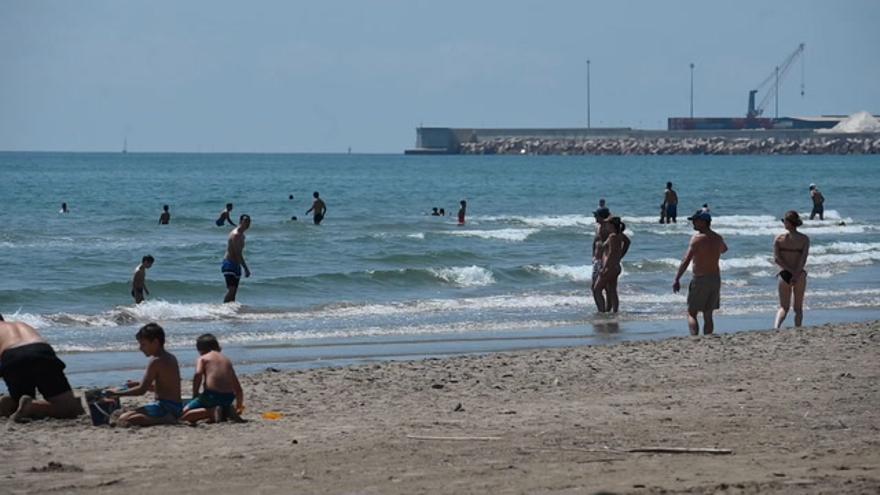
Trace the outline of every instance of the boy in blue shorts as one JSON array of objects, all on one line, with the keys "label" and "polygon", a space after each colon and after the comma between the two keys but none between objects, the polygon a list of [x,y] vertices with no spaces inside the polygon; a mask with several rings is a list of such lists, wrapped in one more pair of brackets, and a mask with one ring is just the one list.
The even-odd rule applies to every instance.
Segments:
[{"label": "boy in blue shorts", "polygon": [[153,389],[155,396],[155,401],[131,411],[126,411],[119,416],[117,423],[121,426],[135,425],[142,426],[176,423],[182,414],[183,406],[181,399],[180,370],[176,357],[164,349],[165,337],[163,328],[155,323],[150,323],[140,328],[136,335],[140,350],[150,359],[143,378],[140,382],[130,381],[126,390],[108,390],[108,396],[140,396]]},{"label": "boy in blue shorts", "polygon": [[[199,336],[196,342],[196,346],[200,356],[197,360],[195,374],[193,380],[193,400],[186,405],[181,420],[192,423],[206,419],[210,422],[215,422],[227,419],[240,420],[238,415],[243,409],[243,391],[231,362],[226,356],[221,353],[221,348],[215,336],[209,333]],[[235,409],[231,408],[235,401]]]}]

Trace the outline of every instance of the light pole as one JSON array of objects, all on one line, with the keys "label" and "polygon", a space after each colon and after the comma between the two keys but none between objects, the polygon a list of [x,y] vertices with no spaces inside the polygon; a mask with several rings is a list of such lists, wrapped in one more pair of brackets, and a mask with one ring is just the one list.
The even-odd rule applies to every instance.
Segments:
[{"label": "light pole", "polygon": [[590,90],[590,65],[591,63],[589,59],[586,61],[587,65],[587,128],[590,129],[591,127],[591,104],[590,97],[591,99]]},{"label": "light pole", "polygon": [[689,68],[690,66],[690,117],[692,120],[694,116],[693,113],[693,75],[694,67],[695,67],[694,63],[690,63]]},{"label": "light pole", "polygon": [[779,117],[779,66],[775,66],[775,118],[778,119]]}]

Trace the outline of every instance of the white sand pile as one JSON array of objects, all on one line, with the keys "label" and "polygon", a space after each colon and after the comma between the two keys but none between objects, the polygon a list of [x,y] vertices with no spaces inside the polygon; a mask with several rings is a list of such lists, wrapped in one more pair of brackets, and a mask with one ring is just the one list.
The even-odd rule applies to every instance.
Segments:
[{"label": "white sand pile", "polygon": [[841,121],[831,129],[821,129],[817,132],[828,133],[857,133],[880,132],[880,121],[866,111],[861,111],[851,115]]}]

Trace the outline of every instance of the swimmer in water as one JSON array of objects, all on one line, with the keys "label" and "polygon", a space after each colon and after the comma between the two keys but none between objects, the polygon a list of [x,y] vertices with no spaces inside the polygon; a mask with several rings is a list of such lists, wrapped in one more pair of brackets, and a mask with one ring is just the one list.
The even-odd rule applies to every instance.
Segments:
[{"label": "swimmer in water", "polygon": [[231,225],[235,227],[237,225],[232,222],[231,217],[231,212],[233,208],[233,203],[227,203],[225,209],[223,210],[218,218],[215,222],[218,227],[223,226],[227,221]]},{"label": "swimmer in water", "polygon": [[145,282],[146,270],[153,266],[154,259],[151,255],[147,255],[142,258],[142,262],[137,266],[133,276],[131,294],[134,299],[136,304],[139,304],[145,300],[144,294],[149,295],[149,291],[146,286]]},{"label": "swimmer in water", "polygon": [[319,225],[322,221],[325,215],[327,210],[326,205],[322,199],[320,199],[319,192],[315,191],[313,194],[314,201],[312,207],[306,211],[307,216],[311,212],[313,212],[313,221],[315,225]]},{"label": "swimmer in water", "polygon": [[160,216],[159,220],[159,224],[161,225],[165,225],[169,224],[171,216],[169,210],[169,205],[165,204],[167,205],[163,205],[163,211]]}]

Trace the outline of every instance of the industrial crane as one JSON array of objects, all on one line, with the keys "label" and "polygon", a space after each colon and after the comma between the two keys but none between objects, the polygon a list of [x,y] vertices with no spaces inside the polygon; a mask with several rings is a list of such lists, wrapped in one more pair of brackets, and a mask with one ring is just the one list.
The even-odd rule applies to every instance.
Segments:
[{"label": "industrial crane", "polygon": [[[781,65],[775,67],[774,71],[768,76],[754,89],[749,91],[749,105],[747,115],[747,119],[754,119],[762,115],[771,98],[775,96],[776,100],[776,113],[778,118],[778,104],[779,86],[784,77],[798,58],[801,58],[801,89],[800,93],[803,98],[804,94],[804,68],[802,55],[805,47],[805,43],[800,43],[796,50],[785,59]],[[755,105],[755,98],[757,93],[763,90],[772,80],[774,85],[770,85],[757,107]]]}]

